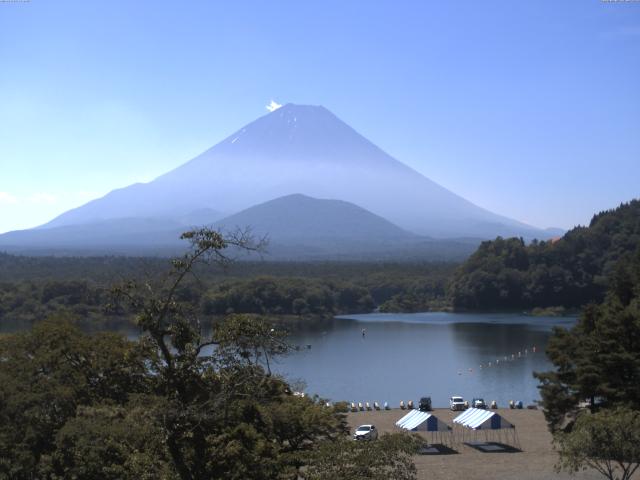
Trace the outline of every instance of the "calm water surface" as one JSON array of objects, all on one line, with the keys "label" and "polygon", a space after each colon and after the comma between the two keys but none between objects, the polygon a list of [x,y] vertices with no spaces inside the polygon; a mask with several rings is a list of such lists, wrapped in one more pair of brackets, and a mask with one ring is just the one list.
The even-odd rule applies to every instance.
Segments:
[{"label": "calm water surface", "polygon": [[302,379],[307,383],[306,391],[332,400],[388,402],[395,407],[401,399],[417,401],[423,395],[430,395],[435,406],[448,406],[448,398],[454,394],[470,399],[475,396],[483,397],[486,401],[495,400],[503,407],[511,399],[530,403],[539,398],[534,372],[552,368],[543,351],[554,325],[569,327],[576,321],[572,318],[533,317],[515,314],[455,314],[434,312],[414,314],[370,314],[339,317],[321,330],[298,332],[291,339],[294,344],[304,346],[301,350],[279,361],[275,369],[290,380]]},{"label": "calm water surface", "polygon": [[[554,325],[569,327],[575,323],[575,318],[532,317],[516,314],[457,314],[432,312],[413,314],[368,314],[339,317],[321,326],[310,325],[308,329],[295,332],[290,339],[293,344],[301,346],[301,350],[279,360],[273,368],[291,381],[303,380],[306,384],[305,392],[333,400],[384,402],[396,407],[400,400],[417,400],[422,396],[431,395],[434,406],[447,406],[450,395],[462,395],[466,400],[478,395],[487,401],[496,400],[504,407],[510,399],[530,403],[539,398],[537,383],[531,373],[552,369],[544,351]],[[121,328],[121,333],[136,339],[139,332]],[[0,331],[10,332],[16,330],[0,322]]]}]

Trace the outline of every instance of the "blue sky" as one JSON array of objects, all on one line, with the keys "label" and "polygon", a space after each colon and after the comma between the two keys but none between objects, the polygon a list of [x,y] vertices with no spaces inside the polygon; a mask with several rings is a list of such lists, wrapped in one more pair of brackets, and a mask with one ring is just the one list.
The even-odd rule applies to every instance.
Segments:
[{"label": "blue sky", "polygon": [[593,213],[640,195],[640,2],[566,1],[311,1],[64,1],[32,0],[28,2],[0,2],[0,232],[35,226],[70,208],[135,181],[147,181],[183,163],[265,112],[268,101],[322,104],[390,154],[453,191],[486,208],[538,226],[568,227],[588,222]]}]

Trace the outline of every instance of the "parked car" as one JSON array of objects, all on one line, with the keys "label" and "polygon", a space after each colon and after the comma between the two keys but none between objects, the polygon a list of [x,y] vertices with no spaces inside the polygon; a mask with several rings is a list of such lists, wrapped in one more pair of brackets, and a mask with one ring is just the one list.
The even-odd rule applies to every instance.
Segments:
[{"label": "parked car", "polygon": [[461,410],[465,410],[465,407],[466,408],[464,399],[460,396],[452,396],[450,399],[450,409],[454,411]]},{"label": "parked car", "polygon": [[482,409],[486,409],[487,408],[487,404],[485,402],[483,398],[474,398],[472,401],[471,406],[474,408]]},{"label": "parked car", "polygon": [[432,409],[432,404],[431,397],[421,397],[419,403],[419,410],[422,411],[431,411]]},{"label": "parked car", "polygon": [[354,440],[374,440],[378,438],[378,431],[374,425],[360,425],[356,430],[353,436]]}]

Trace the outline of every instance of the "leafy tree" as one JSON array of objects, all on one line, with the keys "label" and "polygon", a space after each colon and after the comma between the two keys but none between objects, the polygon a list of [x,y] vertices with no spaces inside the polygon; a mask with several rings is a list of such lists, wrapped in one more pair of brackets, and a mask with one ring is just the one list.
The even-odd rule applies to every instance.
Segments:
[{"label": "leafy tree", "polygon": [[[547,354],[556,367],[555,371],[535,374],[541,381],[541,393],[546,416],[560,454],[559,468],[575,472],[588,467],[594,468],[608,479],[629,480],[640,465],[640,248],[635,256],[625,255],[619,262],[611,279],[609,291],[602,305],[590,305],[583,313],[576,326],[570,330],[555,329],[547,348]],[[580,407],[580,401],[587,399],[590,411]]]},{"label": "leafy tree", "polygon": [[0,478],[13,479],[32,478],[55,449],[55,434],[77,413],[78,409],[99,402],[109,402],[114,405],[125,405],[131,395],[148,391],[150,380],[146,368],[146,362],[154,353],[134,344],[115,334],[102,333],[89,337],[70,324],[55,318],[36,325],[32,331],[0,337],[0,447]]},{"label": "leafy tree", "polygon": [[618,260],[626,255],[634,252],[640,242],[640,200],[634,200],[613,210],[594,215],[588,227],[576,227],[557,240],[544,242],[534,241],[527,245],[519,238],[504,239],[499,237],[493,241],[483,242],[478,249],[455,273],[449,288],[449,294],[453,307],[459,309],[520,309],[524,308],[562,306],[568,308],[579,308],[589,303],[602,301]]},{"label": "leafy tree", "polygon": [[[173,261],[173,268],[160,285],[129,283],[120,287],[116,294],[126,299],[138,314],[138,323],[147,335],[147,340],[159,354],[156,361],[148,365],[156,380],[155,391],[165,400],[157,405],[155,415],[166,440],[166,446],[175,469],[181,479],[220,478],[275,478],[279,473],[295,466],[294,455],[296,449],[305,450],[310,445],[279,437],[283,422],[291,422],[289,418],[273,414],[295,401],[289,393],[287,385],[280,379],[271,375],[269,358],[286,352],[288,348],[281,333],[256,317],[232,315],[206,336],[198,321],[197,313],[174,298],[180,284],[198,262],[211,260],[224,265],[228,260],[221,251],[230,246],[247,249],[257,249],[246,236],[224,238],[217,232],[204,229],[182,235],[191,242],[192,248],[182,259]],[[339,432],[342,421],[339,416],[317,413],[315,423],[306,423],[308,438],[317,440]],[[298,406],[311,412],[324,408],[317,402],[307,402]]]},{"label": "leafy tree", "polygon": [[58,432],[55,439],[55,447],[48,464],[41,467],[42,471],[66,478],[98,478],[108,480],[134,480],[177,479],[164,446],[161,428],[150,413],[147,403],[157,401],[147,396],[132,399],[131,403],[125,406],[102,404],[79,408],[76,416],[68,420]]},{"label": "leafy tree", "polygon": [[640,249],[634,257],[628,256],[621,259],[619,268],[606,299],[601,305],[592,305],[586,308],[578,322],[571,330],[556,328],[547,346],[547,355],[556,367],[555,371],[535,374],[541,381],[540,388],[546,416],[553,431],[561,426],[568,415],[576,415],[580,401],[589,400],[592,411],[598,406],[609,408],[619,406],[640,409]]},{"label": "leafy tree", "polygon": [[609,480],[629,480],[640,466],[640,412],[626,409],[603,410],[595,414],[584,412],[580,414],[571,432],[556,435],[556,443],[560,456],[560,461],[557,466],[558,470],[564,469],[573,473],[590,467],[596,470]]},{"label": "leafy tree", "polygon": [[[165,276],[135,277],[114,289],[114,300],[102,315],[133,315],[143,335],[135,342],[116,334],[84,334],[69,320],[98,313],[90,307],[106,305],[104,289],[86,283],[25,283],[2,288],[2,309],[13,308],[35,298],[62,313],[24,333],[1,336],[0,346],[0,479],[113,478],[211,479],[220,478],[265,479],[298,478],[312,472],[325,476],[329,463],[322,455],[332,455],[337,445],[352,453],[347,462],[352,471],[366,476],[408,478],[415,472],[407,445],[400,440],[382,440],[379,445],[357,447],[347,441],[344,407],[326,407],[321,399],[295,397],[286,382],[271,372],[271,358],[289,352],[284,333],[256,315],[231,314],[211,328],[202,322],[201,298],[205,290],[197,281],[206,264],[228,265],[228,250],[261,248],[242,232],[227,237],[207,228],[182,235],[192,244],[188,253],[172,262],[172,268]],[[372,300],[366,288],[337,281],[310,282],[301,290],[294,280],[258,282],[257,304],[267,309],[292,308],[295,300],[302,299],[310,311],[328,312],[333,309],[370,308]],[[29,307],[34,319],[48,312]],[[252,300],[252,293],[242,293],[243,302]]]},{"label": "leafy tree", "polygon": [[183,283],[198,262],[209,261],[224,265],[230,260],[221,252],[228,247],[259,249],[244,235],[225,237],[213,231],[205,229],[184,234],[193,247],[183,258],[174,260],[167,276],[147,281],[132,280],[115,289],[115,300],[128,303],[143,333],[140,341],[130,341],[116,334],[86,334],[59,318],[38,324],[31,331],[1,337],[0,345],[0,479],[65,478],[88,478],[245,479],[296,478],[308,452],[327,441],[335,441],[346,433],[343,411],[325,407],[321,400],[294,397],[285,381],[270,372],[270,357],[289,351],[283,333],[256,316],[232,315],[210,329],[202,325],[192,296],[184,294]]},{"label": "leafy tree", "polygon": [[418,440],[409,434],[383,434],[377,441],[365,442],[356,442],[344,439],[334,442],[324,442],[319,449],[311,453],[309,465],[302,475],[305,480],[352,480],[371,479],[386,480],[391,478],[395,480],[412,480],[416,478],[416,469],[411,457],[417,452]]}]

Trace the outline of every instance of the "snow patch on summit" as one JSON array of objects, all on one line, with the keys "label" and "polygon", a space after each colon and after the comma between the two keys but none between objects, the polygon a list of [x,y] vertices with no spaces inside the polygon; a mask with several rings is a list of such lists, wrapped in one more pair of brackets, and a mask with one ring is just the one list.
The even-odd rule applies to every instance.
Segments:
[{"label": "snow patch on summit", "polygon": [[273,112],[278,109],[282,107],[283,105],[276,102],[277,101],[271,100],[269,104],[266,107],[266,108],[269,112]]}]

